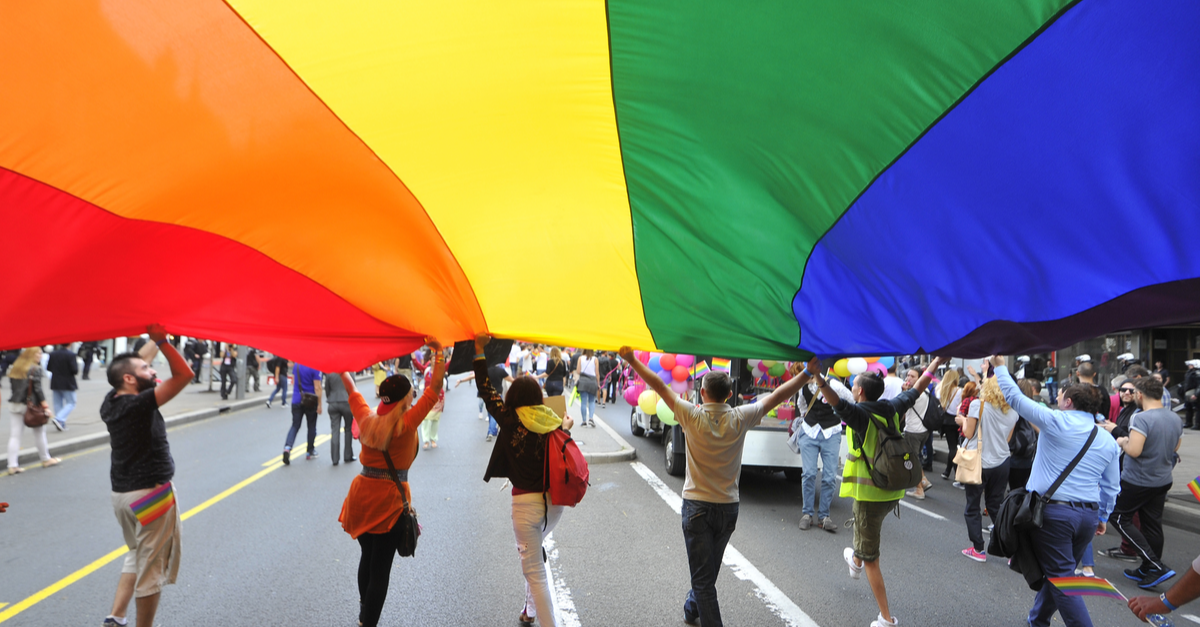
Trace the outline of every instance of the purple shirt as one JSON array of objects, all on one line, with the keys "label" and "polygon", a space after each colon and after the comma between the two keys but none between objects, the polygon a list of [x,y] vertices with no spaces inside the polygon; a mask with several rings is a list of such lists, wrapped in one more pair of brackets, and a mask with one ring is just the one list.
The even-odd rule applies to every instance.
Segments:
[{"label": "purple shirt", "polygon": [[316,385],[321,379],[322,374],[318,371],[296,362],[293,375],[294,379],[293,404],[297,405],[301,403],[302,393],[315,394]]}]

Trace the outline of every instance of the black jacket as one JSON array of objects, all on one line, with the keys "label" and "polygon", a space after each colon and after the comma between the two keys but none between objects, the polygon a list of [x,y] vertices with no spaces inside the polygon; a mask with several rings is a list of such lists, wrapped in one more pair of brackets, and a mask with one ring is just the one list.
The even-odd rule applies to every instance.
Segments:
[{"label": "black jacket", "polygon": [[50,390],[59,391],[73,391],[77,389],[77,383],[75,377],[79,370],[78,363],[75,353],[69,349],[63,348],[50,353],[47,364],[47,370],[52,374]]},{"label": "black jacket", "polygon": [[488,375],[488,367],[485,360],[477,359],[473,364],[479,397],[483,400],[489,413],[499,425],[499,433],[485,472],[484,480],[488,481],[493,477],[508,478],[515,488],[530,492],[542,492],[546,489],[545,476],[546,435],[532,432],[526,429],[518,417],[516,411],[507,408],[500,395],[493,386]]}]

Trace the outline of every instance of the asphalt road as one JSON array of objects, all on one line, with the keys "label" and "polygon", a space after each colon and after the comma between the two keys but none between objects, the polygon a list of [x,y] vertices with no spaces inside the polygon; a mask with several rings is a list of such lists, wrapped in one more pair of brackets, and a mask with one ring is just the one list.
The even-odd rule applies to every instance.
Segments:
[{"label": "asphalt road", "polygon": [[[163,625],[354,625],[357,611],[356,567],[360,549],[336,523],[340,505],[358,464],[331,466],[326,442],[317,460],[296,459],[289,468],[275,463],[291,420],[288,409],[263,407],[189,425],[170,431],[180,506],[191,515],[183,524],[183,557],[179,582],[164,591],[158,622]],[[464,386],[449,393],[439,449],[421,452],[410,474],[424,531],[415,559],[397,559],[382,625],[513,625],[523,603],[523,584],[512,536],[507,487],[481,480],[492,444],[483,441],[487,423],[477,420],[473,387]],[[682,479],[665,474],[659,442],[629,435],[628,407],[621,402],[599,413],[638,450],[640,462],[592,465],[592,487],[580,506],[567,511],[553,537],[551,567],[569,625],[682,625],[681,603],[689,582],[679,518],[667,502],[682,489]],[[6,625],[98,625],[109,610],[122,558],[102,560],[123,543],[109,503],[107,446],[72,455],[60,467],[0,478],[0,500],[13,504],[0,518],[0,605],[0,621]],[[740,519],[718,585],[725,622],[731,625],[868,625],[877,613],[866,582],[849,580],[840,553],[851,541],[851,532],[798,531],[801,489],[782,476],[748,472],[743,476]],[[963,493],[936,477],[928,499],[884,524],[882,563],[894,612],[905,625],[1021,625],[1034,595],[1000,558],[979,565],[958,554],[968,544],[962,517]],[[1167,528],[1167,562],[1182,569],[1200,550],[1198,536]],[[1119,602],[1091,597],[1087,602],[1097,625],[1140,625]],[[1126,564],[1098,557],[1097,571],[1128,595],[1137,589],[1120,574]],[[838,522],[849,516],[850,502],[837,499],[831,513]],[[1113,536],[1097,539],[1097,548],[1115,545]],[[224,493],[223,497],[197,513],[197,506]],[[321,416],[319,434],[328,434],[328,420]],[[23,601],[28,607],[5,619]]]}]

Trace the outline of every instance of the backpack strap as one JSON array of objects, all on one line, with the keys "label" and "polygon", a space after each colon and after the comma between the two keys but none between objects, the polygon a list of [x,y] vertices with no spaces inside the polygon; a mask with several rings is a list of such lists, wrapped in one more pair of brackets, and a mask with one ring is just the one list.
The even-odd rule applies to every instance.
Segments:
[{"label": "backpack strap", "polygon": [[1040,497],[1044,502],[1049,501],[1065,479],[1081,460],[1089,449],[1095,439],[1098,432],[1098,427],[1093,427],[1093,429],[1084,445],[1074,458],[1064,469],[1049,489],[1046,494]]}]

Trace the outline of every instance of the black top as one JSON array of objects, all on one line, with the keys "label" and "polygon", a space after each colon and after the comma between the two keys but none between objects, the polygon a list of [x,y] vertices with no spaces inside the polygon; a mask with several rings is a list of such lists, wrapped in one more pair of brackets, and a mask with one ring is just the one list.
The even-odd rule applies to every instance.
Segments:
[{"label": "black top", "polygon": [[249,349],[247,353],[246,359],[248,368],[253,369],[257,369],[259,365],[259,359],[257,353],[254,349]]},{"label": "black top", "polygon": [[[810,426],[819,425],[822,430],[827,429],[840,424],[841,418],[836,415],[832,407],[821,398],[818,398],[816,402],[812,403],[812,409],[807,411],[804,418],[804,422]],[[801,399],[806,409],[814,395],[819,396],[820,392],[811,390],[809,385],[805,385],[801,391]]]},{"label": "black top", "polygon": [[548,383],[557,381],[562,383],[568,374],[568,368],[566,362],[560,360],[557,364],[552,360],[547,363],[546,377],[545,381]]},{"label": "black top", "polygon": [[604,380],[608,374],[615,366],[614,362],[606,355],[601,355],[598,361],[598,375],[601,380]]},{"label": "black top", "polygon": [[503,389],[503,384],[506,378],[510,377],[508,370],[501,364],[488,367],[487,377],[493,389],[497,391]]},{"label": "black top", "polygon": [[267,366],[271,373],[274,373],[276,368],[279,368],[279,373],[281,378],[287,375],[289,366],[288,365],[288,360],[282,357],[277,356],[268,361]]},{"label": "black top", "polygon": [[[546,435],[528,431],[520,421],[515,410],[507,409],[493,384],[485,360],[479,359],[474,362],[479,397],[484,401],[490,415],[496,420],[500,428],[498,437],[485,472],[484,480],[488,481],[493,477],[507,477],[516,489],[528,492],[540,492],[546,489],[544,474],[545,457],[547,446]],[[494,365],[493,369],[502,368]]]},{"label": "black top", "polygon": [[1130,403],[1121,405],[1118,415],[1114,423],[1116,425],[1110,433],[1114,438],[1123,437],[1127,437],[1130,435],[1129,426],[1132,416],[1138,409],[1135,403]]},{"label": "black top", "polygon": [[78,372],[78,363],[75,353],[69,349],[63,348],[50,353],[47,364],[47,370],[52,374],[50,389],[54,391],[73,391],[77,389],[75,376]]},{"label": "black top", "polygon": [[411,354],[406,354],[397,358],[397,369],[413,369],[413,362]]},{"label": "black top", "polygon": [[112,447],[110,476],[113,492],[121,493],[150,488],[171,481],[175,468],[168,444],[164,419],[159,411],[154,388],[135,394],[116,395],[116,390],[109,391],[100,407],[100,414],[108,429]]},{"label": "black top", "polygon": [[[922,391],[914,388],[904,392],[887,401],[865,401],[861,403],[853,403],[842,400],[834,410],[846,425],[855,431],[859,442],[864,441],[869,426],[878,424],[870,419],[870,413],[886,420],[890,426],[902,432],[904,425],[902,421],[892,419],[904,415],[915,403]],[[852,448],[859,444],[854,442]]]}]

